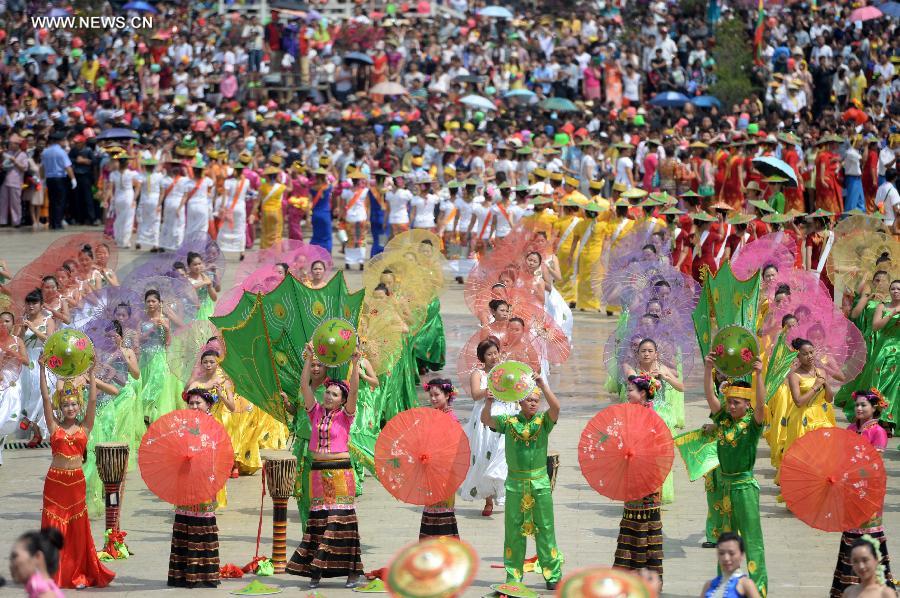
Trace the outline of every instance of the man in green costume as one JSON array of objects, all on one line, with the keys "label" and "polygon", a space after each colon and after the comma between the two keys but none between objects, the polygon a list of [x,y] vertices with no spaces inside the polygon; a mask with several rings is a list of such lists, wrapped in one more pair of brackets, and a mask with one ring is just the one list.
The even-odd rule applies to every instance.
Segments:
[{"label": "man in green costume", "polygon": [[[713,421],[716,425],[717,451],[719,461],[718,480],[723,498],[723,531],[734,531],[742,536],[746,548],[748,572],[763,598],[767,596],[767,573],[765,564],[764,545],[759,512],[759,486],[753,475],[758,442],[763,430],[765,418],[766,391],[762,361],[754,361],[754,389],[744,382],[738,381],[726,387],[724,391],[726,402],[724,408],[717,394],[714,381],[714,359],[711,353],[705,360],[704,390]],[[751,409],[751,400],[755,403]]]},{"label": "man in green costume", "polygon": [[549,435],[558,420],[560,408],[559,401],[543,379],[539,376],[536,380],[537,387],[546,398],[549,408],[539,414],[540,394],[535,393],[520,401],[520,412],[513,416],[502,415],[491,418],[492,395],[488,393],[481,417],[482,423],[505,436],[505,450],[508,472],[505,488],[506,492],[504,559],[507,582],[521,582],[523,575],[527,536],[535,536],[538,558],[548,589],[554,589],[561,578],[562,556],[556,544],[551,486],[547,470],[547,456]]}]

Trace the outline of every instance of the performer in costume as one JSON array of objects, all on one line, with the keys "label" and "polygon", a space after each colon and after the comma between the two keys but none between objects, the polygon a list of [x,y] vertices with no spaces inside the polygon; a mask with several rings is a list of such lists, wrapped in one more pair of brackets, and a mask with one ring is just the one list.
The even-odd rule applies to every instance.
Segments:
[{"label": "performer in costume", "polygon": [[262,467],[260,455],[260,436],[262,429],[256,426],[255,408],[251,403],[236,393],[232,382],[219,365],[221,355],[216,349],[208,348],[201,354],[199,371],[194,373],[186,386],[191,389],[198,388],[208,391],[216,401],[211,413],[225,428],[231,438],[234,451],[234,462],[230,478],[237,478],[240,474],[251,475]]},{"label": "performer in costume", "polygon": [[[449,498],[441,502],[425,506],[422,515],[419,534],[419,540],[445,536],[460,538],[455,513],[455,495],[451,494]],[[456,395],[456,391],[449,379],[435,378],[426,383],[424,387],[429,396],[431,407],[440,411],[451,417],[458,427],[459,422],[451,407],[452,402]]]},{"label": "performer in costume", "polygon": [[98,474],[95,450],[96,444],[125,441],[129,446],[129,457],[128,470],[132,470],[136,464],[140,439],[146,429],[143,419],[143,408],[139,397],[140,389],[140,373],[137,356],[132,349],[124,345],[124,330],[120,322],[113,320],[107,324],[105,334],[116,347],[116,353],[95,368],[96,385],[99,392],[94,426],[89,438],[83,471],[86,482],[86,501],[89,514],[94,517],[102,515],[105,507],[103,484]]},{"label": "performer in costume", "polygon": [[250,217],[250,223],[260,220],[262,228],[260,243],[260,249],[266,249],[274,246],[282,241],[284,220],[282,205],[282,200],[288,188],[277,179],[282,172],[277,167],[269,166],[263,172],[265,179],[259,187],[258,198],[256,209]]},{"label": "performer in costume", "polygon": [[[608,228],[607,224],[598,219],[601,208],[596,202],[590,202],[583,206],[585,217],[575,228],[573,233],[572,248],[565,263],[573,268],[573,279],[576,284],[576,305],[580,311],[595,311],[600,309],[600,303],[594,294],[591,284],[591,278],[594,264],[601,258],[602,251],[608,235],[610,239],[610,246],[616,242],[612,238],[616,231]],[[622,230],[626,225],[620,222]],[[617,225],[616,230],[620,229]]]},{"label": "performer in costume", "polygon": [[[220,583],[218,530],[215,511],[219,504],[214,496],[210,499],[194,505],[180,505],[175,507],[175,516],[172,535],[167,584],[169,586],[190,588],[197,587],[217,587]],[[213,394],[206,390],[192,387],[183,394],[188,409],[202,411],[209,415],[217,400]]]},{"label": "performer in costume", "polygon": [[109,179],[110,185],[108,189],[110,194],[107,200],[107,205],[111,204],[115,217],[113,235],[118,247],[125,248],[130,248],[137,204],[141,188],[140,184],[141,174],[129,168],[130,157],[124,153],[113,156],[118,164],[118,169],[110,174]]},{"label": "performer in costume", "polygon": [[328,172],[320,167],[313,171],[315,178],[315,187],[311,201],[312,209],[312,236],[309,243],[322,247],[331,253],[332,247],[332,211],[331,202],[332,188],[327,181]]},{"label": "performer in costume", "polygon": [[369,192],[366,175],[359,170],[355,170],[347,176],[354,184],[353,188],[344,190],[340,197],[340,211],[346,226],[348,235],[348,240],[345,252],[345,268],[349,269],[354,266],[358,266],[361,271],[366,260],[366,241],[368,225],[369,204]]},{"label": "performer in costume", "polygon": [[138,228],[135,248],[139,250],[144,246],[148,246],[154,254],[158,249],[161,223],[162,205],[160,201],[165,173],[155,171],[158,164],[156,159],[149,158],[141,161],[144,171],[141,180],[137,218]]},{"label": "performer in costume", "polygon": [[[53,403],[48,389],[46,367],[43,356],[39,361],[40,391],[50,437],[52,460],[44,485],[41,528],[56,527],[64,537],[64,546],[60,553],[60,565],[54,577],[55,584],[63,588],[105,587],[114,579],[115,575],[101,564],[97,556],[87,512],[85,479],[81,469],[89,436],[93,427],[96,409],[97,389],[93,371],[74,380],[65,380],[53,394]],[[82,409],[85,390],[87,393],[87,405]],[[54,410],[58,410],[60,417],[55,416]]]},{"label": "performer in costume", "polygon": [[533,535],[537,548],[538,561],[548,589],[555,589],[562,575],[563,556],[556,543],[551,489],[547,468],[547,455],[549,436],[559,419],[560,403],[543,378],[536,377],[537,387],[547,400],[548,409],[539,413],[540,395],[536,392],[519,402],[520,410],[518,414],[492,416],[493,398],[489,392],[486,396],[484,408],[481,413],[481,420],[484,425],[504,435],[506,461],[509,472],[505,485],[506,495],[512,507],[505,510],[504,564],[507,582],[522,582],[527,538]]},{"label": "performer in costume", "polygon": [[717,221],[705,212],[693,213],[694,227],[692,262],[692,277],[700,283],[702,273],[706,268],[712,276],[717,272],[716,250],[719,246],[719,233],[711,227]]},{"label": "performer in costume", "polygon": [[[444,327],[441,312],[441,304],[436,292],[434,297],[428,304],[423,324],[415,334],[412,342],[418,373],[422,375],[429,370],[436,371],[442,370],[446,362],[446,341]],[[434,248],[430,240],[426,239],[419,244],[419,266],[427,268],[434,265],[432,257],[438,249]]]},{"label": "performer in costume", "polygon": [[853,573],[859,578],[859,582],[847,588],[841,595],[845,598],[873,597],[878,598],[894,598],[897,590],[887,585],[885,577],[884,566],[880,564],[882,557],[878,545],[878,541],[870,536],[864,535],[852,545],[850,553],[850,560],[852,564]]},{"label": "performer in costume", "polygon": [[28,372],[22,368],[27,367],[30,361],[25,345],[22,339],[14,335],[15,317],[11,312],[3,311],[0,315],[0,356],[12,375],[18,376],[16,381],[0,380],[8,387],[0,393],[0,465],[2,465],[2,450],[6,440],[6,436],[18,430],[21,416],[22,402],[22,388],[20,380]]},{"label": "performer in costume", "polygon": [[[767,595],[767,574],[759,506],[759,486],[753,475],[757,445],[763,430],[766,393],[762,361],[754,362],[754,380],[755,390],[741,380],[729,385],[725,389],[726,404],[723,406],[714,386],[714,356],[708,355],[705,360],[704,389],[712,420],[716,424],[717,452],[720,464],[719,475],[723,497],[730,501],[730,509],[726,509],[726,523],[731,528],[722,531],[734,531],[742,537],[747,548],[748,572],[763,598]],[[749,407],[752,399],[755,406]]]},{"label": "performer in costume", "polygon": [[[890,568],[890,559],[888,555],[886,538],[883,523],[883,508],[873,514],[872,518],[855,529],[846,530],[842,534],[830,597],[839,598],[844,595],[846,588],[860,581],[853,571],[850,558],[853,545],[864,536],[868,536],[878,544],[886,585],[891,588],[895,587]],[[883,452],[887,446],[888,439],[886,431],[879,425],[879,417],[881,410],[889,406],[876,390],[862,390],[853,392],[856,416],[854,422],[849,425],[848,429],[867,439],[879,452]]]},{"label": "performer in costume", "polygon": [[744,542],[740,535],[730,532],[721,534],[716,544],[720,574],[705,584],[702,593],[702,598],[761,598],[755,584],[750,579],[740,568],[741,562],[744,557]]},{"label": "performer in costume", "polygon": [[[613,566],[625,569],[638,570],[646,568],[663,576],[663,542],[661,512],[661,492],[657,491],[634,501],[626,501],[620,526]],[[656,400],[657,392],[661,390],[663,384],[652,375],[628,375],[626,398],[629,403],[652,408]]]},{"label": "performer in costume", "polygon": [[140,326],[140,351],[139,361],[142,384],[141,399],[144,409],[144,418],[148,425],[164,414],[179,408],[179,400],[178,389],[180,384],[170,372],[167,365],[166,350],[171,341],[171,321],[162,302],[159,292],[154,289],[148,289],[145,294],[145,317]]},{"label": "performer in costume", "polygon": [[834,285],[825,270],[826,263],[835,241],[835,235],[830,229],[830,214],[819,210],[809,216],[812,222],[811,231],[806,237],[803,248],[804,268],[814,273],[824,284],[830,295],[834,297]]},{"label": "performer in costume", "polygon": [[[728,156],[722,179],[721,191],[717,196],[717,201],[724,202],[739,211],[743,211],[745,182],[744,171],[744,164],[747,159],[744,143],[739,141],[732,144],[735,151],[732,155]],[[724,162],[720,161],[720,165]]]},{"label": "performer in costume", "polygon": [[218,216],[221,222],[217,242],[221,251],[238,253],[243,257],[246,244],[247,200],[251,192],[249,180],[244,176],[245,164],[239,160],[232,165],[233,175],[224,181],[221,195],[218,202],[219,206]]},{"label": "performer in costume", "polygon": [[[493,511],[494,502],[502,506],[505,502],[505,481],[507,477],[507,464],[505,456],[505,443],[502,436],[483,423],[482,413],[489,408],[485,399],[488,395],[487,386],[487,373],[502,360],[499,341],[491,337],[479,343],[476,349],[477,358],[484,368],[475,369],[470,375],[470,386],[474,404],[472,413],[465,427],[473,460],[465,478],[458,491],[460,497],[467,501],[482,498],[486,501],[482,514],[489,517]],[[510,416],[519,412],[516,404],[499,402],[491,405],[492,417]]]},{"label": "performer in costume", "polygon": [[837,139],[831,136],[827,136],[819,141],[820,148],[815,161],[815,184],[816,206],[827,211],[837,214],[843,212],[842,186],[840,180],[841,161],[838,155],[834,152]]},{"label": "performer in costume", "polygon": [[23,422],[27,423],[33,434],[27,446],[31,448],[38,446],[48,434],[48,425],[40,391],[41,378],[39,372],[38,362],[43,350],[44,342],[56,331],[56,325],[51,315],[41,308],[43,297],[41,291],[36,289],[25,296],[24,314],[17,333],[24,343],[28,354],[29,363],[20,380],[22,396],[22,408]]},{"label": "performer in costume", "polygon": [[556,254],[560,267],[561,278],[556,284],[556,288],[562,296],[566,303],[571,306],[575,305],[577,283],[573,276],[573,263],[567,259],[572,252],[574,238],[573,233],[582,219],[580,215],[580,206],[572,200],[562,203],[562,214],[553,225],[553,232],[556,239]]},{"label": "performer in costume", "polygon": [[[685,388],[684,383],[675,371],[660,362],[657,344],[652,338],[644,338],[638,346],[636,358],[636,365],[624,364],[622,369],[629,380],[635,375],[652,378],[659,383],[654,390],[651,404],[654,410],[664,420],[671,433],[676,429],[676,410],[671,398],[667,397],[668,392],[684,393]],[[674,480],[671,472],[666,479],[661,492],[663,502],[670,503],[674,501]]]},{"label": "performer in costume", "polygon": [[209,232],[209,224],[212,213],[212,203],[215,196],[214,181],[205,175],[206,164],[199,154],[190,164],[194,178],[185,185],[188,189],[182,200],[181,210],[186,210],[186,215],[184,233],[184,239],[195,239]]},{"label": "performer in costume", "polygon": [[792,133],[777,136],[784,144],[781,159],[789,165],[794,172],[798,185],[793,187],[788,187],[784,192],[786,203],[786,211],[794,211],[801,212],[805,211],[803,192],[803,175],[801,170],[802,164],[797,148],[801,146],[799,138]]},{"label": "performer in costume", "polygon": [[816,361],[815,349],[810,341],[800,338],[792,340],[792,346],[798,353],[797,359],[798,365],[796,369],[788,374],[787,381],[794,404],[796,408],[789,412],[783,451],[786,455],[793,443],[808,432],[821,428],[828,428],[836,426],[833,404],[833,394],[826,382],[825,373]]},{"label": "performer in costume", "polygon": [[196,319],[208,319],[213,313],[215,307],[214,304],[218,297],[216,291],[213,281],[205,272],[205,265],[202,257],[199,253],[193,252],[188,252],[186,259],[187,265],[187,278],[197,293],[200,307],[197,314]]},{"label": "performer in costume", "polygon": [[894,429],[900,415],[900,368],[898,368],[900,340],[900,286],[900,280],[893,280],[889,286],[890,301],[886,303],[877,302],[872,318],[872,332],[867,338],[867,343],[871,343],[868,353],[869,357],[861,373],[852,381],[846,384],[837,395],[836,403],[842,405],[847,418],[852,421],[856,406],[848,399],[849,389],[858,388],[875,388],[881,393],[888,405],[881,413],[880,420],[889,431]]},{"label": "performer in costume", "polygon": [[[322,404],[316,401],[311,382],[310,359],[305,360],[300,386],[305,408],[315,432],[309,442],[309,449],[312,454],[312,467],[308,472],[310,489],[312,494],[311,508],[302,541],[287,566],[288,573],[310,578],[309,589],[317,588],[322,578],[347,576],[345,587],[355,587],[358,577],[363,573],[359,532],[354,501],[356,493],[348,449],[349,432],[355,415],[359,383],[359,354],[355,353],[351,359],[350,384],[332,380],[326,381]],[[311,355],[313,350],[310,343],[306,348]]]},{"label": "performer in costume", "polygon": [[178,161],[171,161],[166,163],[169,173],[163,180],[161,186],[160,204],[162,205],[161,222],[159,242],[159,250],[175,251],[180,247],[184,239],[185,229],[185,212],[183,208],[183,199],[193,186],[193,181],[183,175],[183,164]]}]

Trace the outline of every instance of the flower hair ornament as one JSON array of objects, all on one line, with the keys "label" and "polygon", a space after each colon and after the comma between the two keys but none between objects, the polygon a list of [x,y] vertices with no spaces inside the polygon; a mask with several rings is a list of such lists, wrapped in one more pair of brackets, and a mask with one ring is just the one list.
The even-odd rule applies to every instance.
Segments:
[{"label": "flower hair ornament", "polygon": [[648,388],[647,389],[648,398],[653,400],[657,392],[662,386],[661,382],[654,377],[646,373],[642,373],[634,376],[634,382],[642,382],[646,384]]},{"label": "flower hair ornament", "polygon": [[451,402],[456,396],[458,391],[451,382],[446,382],[438,383],[432,382],[423,384],[423,388],[427,393],[432,387],[439,388],[443,393],[447,395]]},{"label": "flower hair ornament", "polygon": [[873,387],[866,391],[858,391],[851,393],[854,400],[861,397],[867,399],[872,404],[874,408],[882,412],[890,407],[879,390]]},{"label": "flower hair ornament", "polygon": [[868,534],[863,534],[860,539],[868,543],[872,546],[878,564],[876,568],[876,578],[882,585],[886,584],[885,569],[883,562],[883,556],[880,550],[880,544],[879,540]]},{"label": "flower hair ornament", "polygon": [[218,395],[205,389],[195,388],[182,392],[182,400],[187,403],[191,395],[192,396],[198,396],[205,401],[214,405],[218,402]]}]

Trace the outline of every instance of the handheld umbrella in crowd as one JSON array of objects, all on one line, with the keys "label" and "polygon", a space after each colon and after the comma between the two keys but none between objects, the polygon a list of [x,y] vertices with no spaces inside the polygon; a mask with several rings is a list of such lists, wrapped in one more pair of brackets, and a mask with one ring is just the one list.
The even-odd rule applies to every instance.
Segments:
[{"label": "handheld umbrella in crowd", "polygon": [[389,493],[402,502],[419,505],[432,505],[448,499],[453,495],[465,479],[471,460],[469,442],[461,426],[457,425],[451,416],[432,408],[418,407],[397,414],[388,422],[379,435],[375,446],[375,468],[378,479]]},{"label": "handheld umbrella in crowd", "polygon": [[748,280],[758,271],[762,272],[769,267],[774,267],[778,272],[787,271],[793,268],[796,261],[797,248],[792,239],[784,235],[770,234],[759,237],[741,247],[731,259],[732,270],[739,280]]},{"label": "handheld umbrella in crowd", "polygon": [[603,409],[590,420],[582,433],[578,448],[579,465],[585,479],[597,492],[614,500],[635,500],[659,490],[672,467],[674,452],[672,436],[663,420],[651,409],[635,404],[618,404]]},{"label": "handheld umbrella in crowd", "polygon": [[398,598],[451,598],[461,595],[463,591],[471,585],[478,568],[478,557],[473,548],[467,543],[456,538],[445,536],[414,543],[401,550],[393,559],[388,568],[385,584],[388,594]]},{"label": "handheld umbrella in crowd", "polygon": [[487,376],[488,389],[496,399],[504,402],[517,403],[530,395],[534,390],[536,385],[532,368],[528,365],[519,361],[509,360],[498,364],[491,369]]},{"label": "handheld umbrella in crowd", "polygon": [[657,598],[657,593],[649,587],[641,577],[634,573],[622,569],[606,567],[590,567],[574,571],[567,575],[559,584],[556,594],[557,598]]},{"label": "handheld umbrella in crowd", "polygon": [[82,331],[71,329],[64,329],[56,332],[47,339],[44,349],[45,363],[50,372],[59,378],[73,378],[81,375],[88,371],[94,361],[95,353],[94,346],[90,338]]},{"label": "handheld umbrella in crowd", "polygon": [[193,505],[212,500],[223,487],[230,475],[234,456],[231,440],[225,428],[214,418],[199,410],[182,409],[168,413],[152,423],[143,437],[138,454],[138,462],[141,474],[149,490],[162,500],[174,505]]},{"label": "handheld umbrella in crowd", "polygon": [[885,495],[887,475],[881,454],[865,437],[842,428],[822,428],[808,432],[794,442],[787,451],[781,463],[781,490],[787,506],[797,517],[809,526],[826,531],[838,532],[858,528],[882,510]]}]

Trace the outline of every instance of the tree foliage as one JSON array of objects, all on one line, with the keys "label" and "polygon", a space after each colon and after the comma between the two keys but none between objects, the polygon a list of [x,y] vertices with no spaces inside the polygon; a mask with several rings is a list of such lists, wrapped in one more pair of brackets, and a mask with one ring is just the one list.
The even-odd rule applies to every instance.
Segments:
[{"label": "tree foliage", "polygon": [[716,72],[717,80],[709,92],[722,101],[726,111],[730,111],[731,106],[740,103],[758,89],[754,85],[751,77],[753,65],[752,42],[741,21],[736,18],[718,22],[716,34],[716,44],[712,52],[716,65]]}]

